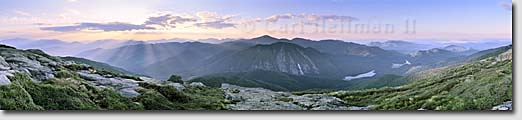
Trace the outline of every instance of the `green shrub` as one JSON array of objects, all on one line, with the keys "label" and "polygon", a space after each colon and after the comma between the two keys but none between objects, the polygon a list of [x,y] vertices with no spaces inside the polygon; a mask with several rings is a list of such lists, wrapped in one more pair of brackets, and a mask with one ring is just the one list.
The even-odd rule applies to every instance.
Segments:
[{"label": "green shrub", "polygon": [[67,70],[62,70],[64,69],[60,70],[55,73],[55,77],[60,78],[76,78],[78,77],[77,74],[71,72]]},{"label": "green shrub", "polygon": [[145,88],[154,90],[158,92],[164,96],[164,97],[168,98],[169,101],[176,102],[185,102],[189,101],[190,98],[182,92],[178,90],[173,86],[167,85],[159,85],[148,83],[143,82],[139,85]]},{"label": "green shrub", "polygon": [[238,89],[231,89],[230,92],[233,93],[239,93],[241,91]]},{"label": "green shrub", "polygon": [[175,83],[179,83],[183,84],[182,77],[177,75],[171,75],[167,81],[170,81]]},{"label": "green shrub", "polygon": [[69,86],[65,87],[60,86],[56,86],[48,84],[37,84],[35,85],[26,87],[26,89],[32,97],[35,103],[49,110],[95,110],[100,108],[90,99],[89,100],[90,96],[86,93],[76,90]]},{"label": "green shrub", "polygon": [[131,98],[128,98],[123,96],[112,89],[103,89],[98,92],[96,97],[95,100],[96,104],[103,109],[114,110],[143,110],[144,108],[145,107],[141,104],[133,102]]},{"label": "green shrub", "polygon": [[165,97],[161,94],[156,91],[152,90],[150,90],[141,94],[137,97],[135,98],[138,102],[142,103],[144,108],[148,110],[177,110],[181,109],[181,107],[171,102]]},{"label": "green shrub", "polygon": [[[40,106],[39,106],[34,103],[32,98],[24,89],[19,83],[19,77],[14,77],[9,78],[11,79],[13,84],[0,86],[0,110],[42,110],[44,109]],[[15,76],[18,76],[18,74],[15,74]]]},{"label": "green shrub", "polygon": [[185,94],[190,97],[190,101],[183,103],[182,102],[183,109],[192,110],[222,110],[227,109],[225,103],[229,102],[223,97],[224,93],[221,89],[212,87],[187,87],[185,91]]},{"label": "green shrub", "polygon": [[89,67],[83,65],[75,64],[71,64],[69,65],[68,65],[63,66],[69,69],[74,71],[85,70],[89,70]]}]

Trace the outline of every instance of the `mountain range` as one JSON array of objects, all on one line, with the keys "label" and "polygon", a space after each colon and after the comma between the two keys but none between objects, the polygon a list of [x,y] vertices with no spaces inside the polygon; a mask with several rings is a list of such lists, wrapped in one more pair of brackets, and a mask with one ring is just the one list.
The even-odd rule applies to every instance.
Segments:
[{"label": "mountain range", "polygon": [[[226,42],[219,44],[215,44],[195,42],[175,42],[152,44],[145,44],[131,45],[110,49],[99,49],[83,52],[77,55],[86,58],[111,64],[115,66],[124,68],[132,72],[143,74],[162,79],[165,79],[172,74],[178,74],[187,78],[192,78],[220,72],[245,72],[255,70],[264,70],[280,72],[296,75],[301,75],[337,79],[341,79],[345,76],[365,72],[376,69],[379,73],[395,73],[399,74],[400,70],[390,68],[393,63],[403,62],[408,56],[397,52],[384,50],[380,48],[336,40],[326,40],[316,41],[299,38],[296,38],[291,40],[274,38],[270,36],[262,36],[251,39],[245,39]],[[402,71],[408,70],[403,67]]]},{"label": "mountain range", "polygon": [[[106,65],[98,64],[117,72],[144,75],[159,79],[167,80],[171,75],[179,75],[185,80],[192,80],[200,78],[201,82],[218,77],[229,79],[239,78],[245,81],[256,81],[265,84],[277,85],[271,80],[278,79],[282,81],[311,80],[310,84],[315,83],[319,80],[332,82],[329,87],[324,86],[319,88],[344,89],[354,85],[351,83],[364,84],[364,80],[376,82],[383,78],[387,78],[391,75],[400,76],[407,76],[415,71],[421,71],[445,65],[460,63],[463,59],[479,51],[471,48],[455,45],[431,48],[432,46],[402,41],[373,42],[368,45],[329,39],[325,40],[313,40],[301,38],[287,39],[280,39],[266,35],[250,39],[227,39],[223,40],[211,39],[207,41],[221,41],[212,43],[196,42],[171,42],[167,40],[160,40],[152,42],[135,41],[121,42],[110,41],[110,40],[93,42],[88,45],[84,43],[68,43],[55,40],[41,41],[45,43],[41,48],[55,48],[59,46],[67,46],[72,47],[76,44],[88,46],[100,45],[96,48],[85,50],[90,47],[85,47],[73,56],[87,59],[68,59],[86,61],[92,65],[93,61],[102,62],[115,67],[106,67]],[[287,84],[277,88],[279,90],[303,90],[310,87],[298,88]],[[264,73],[275,76],[257,78],[245,76],[254,73]],[[27,41],[15,44],[15,46],[30,47],[33,42]],[[14,39],[1,41],[14,44]],[[110,44],[117,44],[112,47],[102,47]],[[408,53],[403,51],[414,51]]]}]

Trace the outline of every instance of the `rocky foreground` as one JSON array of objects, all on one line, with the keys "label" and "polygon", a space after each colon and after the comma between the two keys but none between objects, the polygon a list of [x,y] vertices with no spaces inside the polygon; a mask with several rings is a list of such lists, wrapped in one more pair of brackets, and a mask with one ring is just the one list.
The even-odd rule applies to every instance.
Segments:
[{"label": "rocky foreground", "polygon": [[[232,101],[232,104],[227,104],[227,108],[231,110],[370,110],[370,107],[361,107],[347,106],[341,99],[331,96],[324,94],[316,94],[294,95],[290,93],[286,92],[277,92],[262,88],[250,88],[227,84],[222,84],[221,90],[222,88],[225,93],[225,98]],[[502,111],[507,110],[512,110],[512,101],[508,101],[504,103],[493,107],[491,110],[498,110]],[[417,109],[420,110],[425,110],[423,109]]]},{"label": "rocky foreground", "polygon": [[222,88],[225,92],[225,98],[231,100],[233,104],[227,104],[227,107],[232,110],[368,110],[368,107],[350,107],[345,105],[343,101],[338,98],[331,96],[323,94],[307,94],[300,96],[296,95],[286,92],[277,92],[262,88],[249,88],[243,87],[227,84],[222,84]]},{"label": "rocky foreground", "polygon": [[504,102],[504,103],[500,105],[495,106],[490,110],[512,110],[512,101],[506,101],[508,102]]}]

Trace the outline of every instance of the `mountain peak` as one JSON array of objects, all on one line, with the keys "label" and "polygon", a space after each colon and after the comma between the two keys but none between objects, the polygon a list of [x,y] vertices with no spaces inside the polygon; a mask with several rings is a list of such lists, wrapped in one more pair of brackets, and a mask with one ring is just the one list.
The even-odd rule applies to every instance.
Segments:
[{"label": "mountain peak", "polygon": [[308,39],[302,38],[296,37],[298,38],[294,38],[291,40],[298,41],[300,40],[305,41],[310,40]]},{"label": "mountain peak", "polygon": [[463,46],[453,45],[449,45],[447,46],[442,48],[442,49],[454,52],[463,52],[470,51],[474,51],[474,49],[465,47]]},{"label": "mountain peak", "polygon": [[258,45],[255,46],[259,47],[277,47],[275,48],[281,47],[285,47],[296,48],[303,49],[305,48],[299,45],[287,42],[277,42],[275,43],[274,43],[266,45],[260,45],[262,44]]},{"label": "mountain peak", "polygon": [[265,35],[258,37],[252,39],[278,39],[276,38],[268,35]]}]

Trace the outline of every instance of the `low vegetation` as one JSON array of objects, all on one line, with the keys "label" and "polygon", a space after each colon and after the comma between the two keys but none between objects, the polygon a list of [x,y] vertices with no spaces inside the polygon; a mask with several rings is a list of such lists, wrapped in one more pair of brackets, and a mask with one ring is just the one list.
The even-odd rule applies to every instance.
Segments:
[{"label": "low vegetation", "polygon": [[397,87],[388,87],[363,90],[334,92],[330,94],[345,100],[349,106],[371,106],[372,109],[383,110],[415,110],[419,109],[438,110],[486,110],[491,109],[491,107],[512,99],[512,60],[497,62],[492,58],[481,61],[477,61],[452,68],[433,77],[413,82],[413,83]]},{"label": "low vegetation", "polygon": [[179,90],[169,85],[161,85],[153,83],[139,83],[143,88],[138,90],[141,94],[136,98],[125,97],[111,88],[98,88],[86,81],[80,78],[73,72],[64,69],[56,72],[56,78],[49,79],[43,82],[37,83],[32,81],[28,75],[21,73],[17,73],[8,79],[12,80],[12,84],[8,85],[0,86],[0,108],[6,110],[217,110],[226,109],[225,104],[226,101],[223,96],[223,92],[219,88],[203,87],[193,87],[187,86],[185,90]]},{"label": "low vegetation", "polygon": [[225,105],[226,101],[223,95],[223,91],[217,88],[205,87],[193,87],[189,86],[182,92],[178,90],[174,87],[169,85],[159,85],[147,83],[140,83],[140,85],[146,89],[140,90],[142,94],[136,98],[136,102],[137,101],[144,104],[145,109],[154,110],[222,110],[226,109]]},{"label": "low vegetation", "polygon": [[177,75],[171,75],[167,81],[174,82],[175,83],[179,83],[183,84],[182,77]]}]

